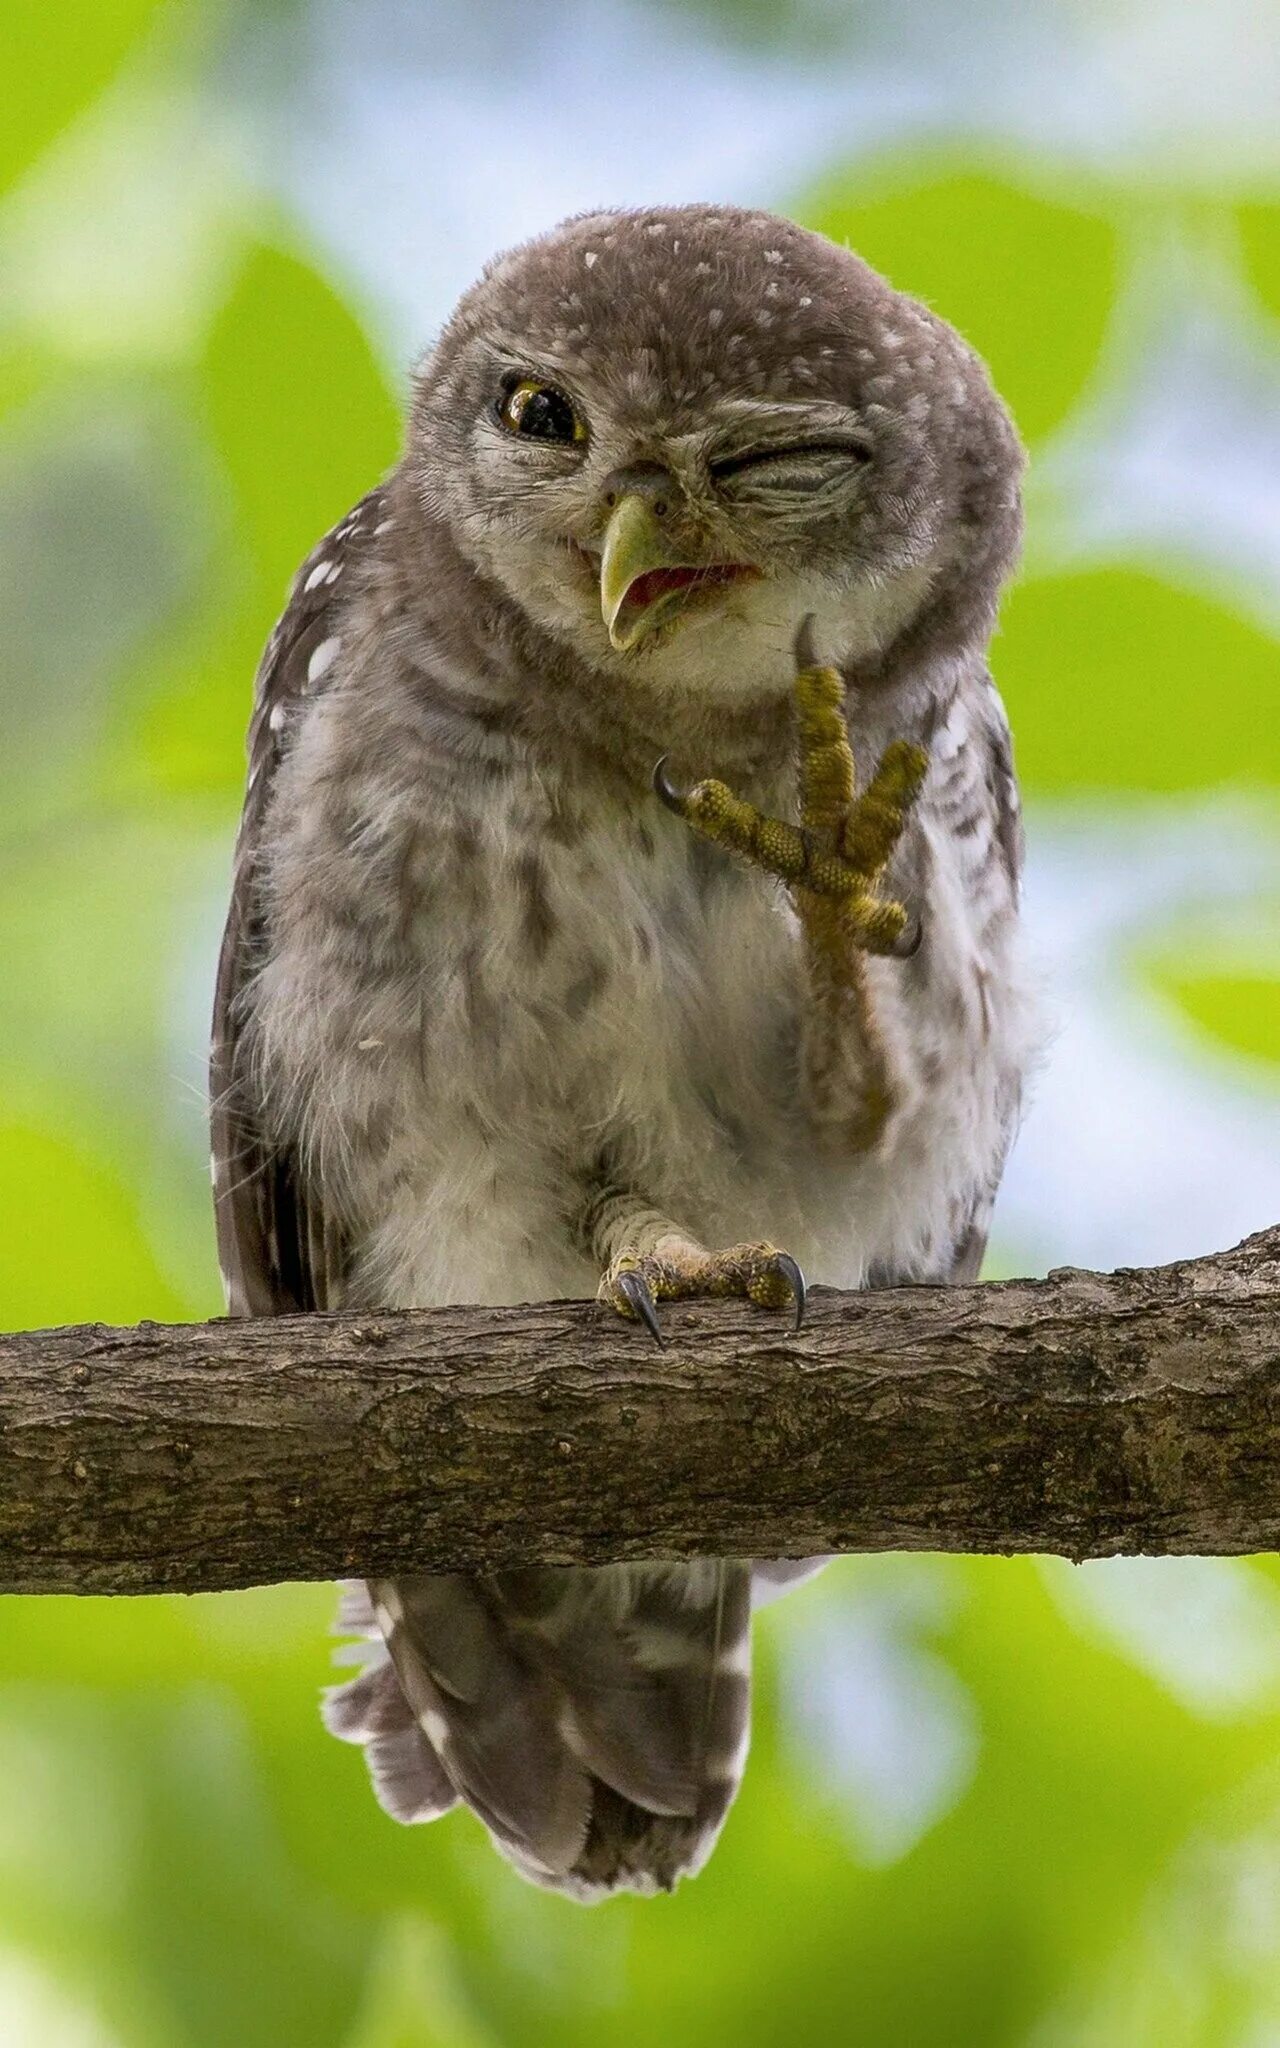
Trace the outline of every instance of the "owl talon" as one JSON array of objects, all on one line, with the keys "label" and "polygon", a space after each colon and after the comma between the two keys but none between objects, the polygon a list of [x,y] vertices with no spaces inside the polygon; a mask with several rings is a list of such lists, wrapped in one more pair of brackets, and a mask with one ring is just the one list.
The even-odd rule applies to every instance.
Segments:
[{"label": "owl talon", "polygon": [[789,1253],[777,1252],[774,1261],[776,1268],[786,1280],[791,1288],[795,1306],[794,1328],[798,1333],[804,1321],[807,1299],[807,1284],[802,1270],[798,1263]]},{"label": "owl talon", "polygon": [[642,1274],[634,1270],[624,1270],[616,1275],[614,1284],[630,1305],[634,1316],[644,1323],[658,1347],[665,1350],[665,1344],[654,1300],[648,1284]]},{"label": "owl talon", "polygon": [[797,1330],[802,1324],[808,1291],[800,1264],[789,1254],[768,1243],[748,1243],[710,1252],[672,1229],[664,1235],[660,1248],[648,1254],[627,1248],[612,1259],[600,1283],[597,1297],[627,1319],[642,1322],[659,1348],[665,1349],[656,1303],[662,1300],[739,1297],[766,1311],[793,1308]]},{"label": "owl talon", "polygon": [[826,970],[847,981],[851,953],[865,952],[897,959],[911,958],[922,941],[922,924],[900,904],[879,894],[885,875],[925,781],[930,759],[925,748],[902,739],[885,749],[864,792],[857,796],[854,761],[843,710],[844,685],[837,668],[817,664],[813,617],[801,621],[794,644],[798,666],[794,689],[800,751],[802,793],[801,822],[796,825],[764,814],[716,778],[704,778],[682,793],[669,779],[665,754],[652,770],[652,787],[662,803],[699,835],[782,882],[792,893],[799,920]]},{"label": "owl talon", "polygon": [[795,665],[798,672],[805,672],[821,666],[817,651],[815,614],[809,612],[801,620],[793,640]]},{"label": "owl talon", "polygon": [[678,816],[684,817],[686,813],[686,800],[683,794],[676,789],[665,773],[668,756],[664,755],[658,760],[652,772],[652,785],[655,792],[666,807]]}]

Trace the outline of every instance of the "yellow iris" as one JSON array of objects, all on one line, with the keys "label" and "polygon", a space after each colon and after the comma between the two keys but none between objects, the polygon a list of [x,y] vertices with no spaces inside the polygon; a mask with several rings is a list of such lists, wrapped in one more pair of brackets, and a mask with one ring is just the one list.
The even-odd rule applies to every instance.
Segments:
[{"label": "yellow iris", "polygon": [[519,381],[505,394],[498,407],[498,417],[508,430],[527,437],[557,442],[583,442],[587,437],[586,425],[567,396],[555,386],[537,379],[527,378]]}]

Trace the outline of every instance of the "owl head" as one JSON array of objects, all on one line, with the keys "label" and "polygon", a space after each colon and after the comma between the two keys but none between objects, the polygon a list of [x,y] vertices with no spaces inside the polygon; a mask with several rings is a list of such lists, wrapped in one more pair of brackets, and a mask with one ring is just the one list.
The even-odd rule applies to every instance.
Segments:
[{"label": "owl head", "polygon": [[927,621],[951,639],[985,639],[1019,536],[1020,445],[980,361],[951,328],[843,248],[768,213],[700,205],[581,216],[497,259],[466,295],[417,376],[406,466],[426,516],[445,523],[465,559],[584,666],[648,687],[736,694],[785,688],[798,621],[810,614],[827,656],[865,667]]}]

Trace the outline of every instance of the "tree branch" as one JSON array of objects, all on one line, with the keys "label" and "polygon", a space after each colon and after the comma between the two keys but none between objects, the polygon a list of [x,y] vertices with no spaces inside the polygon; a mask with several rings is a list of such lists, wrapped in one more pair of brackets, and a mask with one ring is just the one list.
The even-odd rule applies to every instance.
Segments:
[{"label": "tree branch", "polygon": [[817,1289],[804,1333],[740,1304],[667,1309],[668,1350],[590,1303],[114,1328],[89,1326],[0,1337],[0,1591],[145,1593],[422,1569],[475,1570],[713,1553],[793,1557],[833,1550],[1057,1551],[1079,1559],[1118,1551],[1236,1553],[1280,1548],[1280,1228],[1220,1256],[1107,1276],[1065,1270],[1038,1282],[845,1294]]}]

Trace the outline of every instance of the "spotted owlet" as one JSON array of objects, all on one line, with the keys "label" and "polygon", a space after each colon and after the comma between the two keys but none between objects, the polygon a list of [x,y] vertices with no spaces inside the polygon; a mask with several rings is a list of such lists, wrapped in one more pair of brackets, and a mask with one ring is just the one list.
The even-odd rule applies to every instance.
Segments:
[{"label": "spotted owlet", "polygon": [[[1018,1106],[1031,1014],[1016,949],[1020,830],[1007,724],[985,662],[1000,587],[1018,551],[1020,449],[981,363],[952,330],[841,248],[766,213],[695,207],[588,214],[496,260],[464,298],[417,374],[403,458],[304,561],[262,661],[250,733],[248,789],[219,978],[212,1063],[217,1225],[233,1313],[592,1296],[660,1339],[664,1299],[740,1293],[767,1311],[802,1312],[803,1276],[850,1288],[975,1276]],[[363,1746],[378,1800],[400,1821],[427,1821],[464,1802],[523,1874],[578,1897],[667,1887],[705,1860],[734,1795],[748,1748],[751,1599],[802,1572],[796,1564],[710,1561],[402,1578],[347,1590],[341,1625],[367,1641],[364,1668],[325,1701],[331,1731]]]}]

